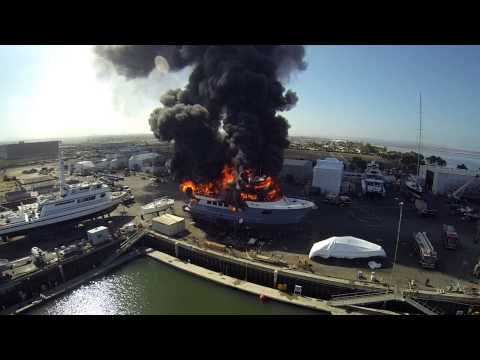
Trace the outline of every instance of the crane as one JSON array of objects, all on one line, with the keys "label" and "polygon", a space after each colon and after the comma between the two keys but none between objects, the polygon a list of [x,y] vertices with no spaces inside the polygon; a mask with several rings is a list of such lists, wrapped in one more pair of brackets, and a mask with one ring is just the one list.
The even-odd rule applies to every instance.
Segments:
[{"label": "crane", "polygon": [[458,201],[461,201],[461,195],[466,188],[471,185],[474,181],[480,177],[480,176],[478,173],[477,175],[469,180],[463,185],[457,189],[457,190],[450,194],[450,197]]}]

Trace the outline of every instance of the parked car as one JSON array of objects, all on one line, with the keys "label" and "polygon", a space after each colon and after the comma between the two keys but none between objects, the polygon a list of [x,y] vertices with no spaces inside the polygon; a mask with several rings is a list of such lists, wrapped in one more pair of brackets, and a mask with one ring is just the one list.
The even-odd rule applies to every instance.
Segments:
[{"label": "parked car", "polygon": [[352,202],[349,196],[338,196],[334,194],[329,194],[328,196],[327,194],[324,200],[325,203],[332,204],[340,206],[347,206],[351,204]]}]

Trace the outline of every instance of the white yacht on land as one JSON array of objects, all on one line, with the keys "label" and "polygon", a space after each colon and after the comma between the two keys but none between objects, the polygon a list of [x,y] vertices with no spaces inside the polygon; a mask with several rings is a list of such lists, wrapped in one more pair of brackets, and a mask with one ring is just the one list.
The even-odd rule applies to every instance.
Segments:
[{"label": "white yacht on land", "polygon": [[22,234],[50,225],[71,221],[78,221],[109,213],[113,211],[122,201],[125,194],[123,192],[113,194],[108,186],[100,182],[95,182],[70,185],[65,184],[64,177],[64,166],[62,156],[60,156],[59,165],[59,181],[60,189],[59,193],[40,196],[35,203],[27,205],[20,205],[17,211],[0,212],[0,237]]},{"label": "white yacht on land", "polygon": [[362,179],[361,181],[362,191],[363,194],[375,194],[383,196],[386,196],[386,192],[384,184],[385,180],[383,175],[378,165],[375,161],[368,164]]},{"label": "white yacht on land", "polygon": [[291,225],[300,223],[309,212],[317,208],[315,204],[307,200],[283,197],[277,200],[268,202],[248,201],[244,201],[240,207],[234,207],[219,199],[203,196],[196,195],[189,205],[190,212],[193,218],[197,220],[214,221],[224,221],[247,225]]}]

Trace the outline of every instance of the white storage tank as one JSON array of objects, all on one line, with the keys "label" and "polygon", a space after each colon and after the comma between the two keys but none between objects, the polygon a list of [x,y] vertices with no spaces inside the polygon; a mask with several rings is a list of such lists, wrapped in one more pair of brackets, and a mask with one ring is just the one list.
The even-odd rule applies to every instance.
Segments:
[{"label": "white storage tank", "polygon": [[95,246],[111,240],[113,238],[112,237],[107,227],[103,226],[101,226],[87,231],[87,236],[89,241]]},{"label": "white storage tank", "polygon": [[164,215],[157,217],[152,220],[152,229],[157,232],[169,236],[173,236],[185,230],[185,219],[171,214],[164,214]]},{"label": "white storage tank", "polygon": [[327,158],[322,160],[318,160],[316,165],[313,170],[313,175],[312,188],[319,188],[323,193],[334,194],[339,194],[341,189],[344,165],[343,162],[335,158]]}]

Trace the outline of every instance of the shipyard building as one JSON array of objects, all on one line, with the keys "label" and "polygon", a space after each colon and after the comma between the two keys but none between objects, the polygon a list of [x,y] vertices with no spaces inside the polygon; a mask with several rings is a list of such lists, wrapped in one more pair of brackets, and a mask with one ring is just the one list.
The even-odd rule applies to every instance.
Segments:
[{"label": "shipyard building", "polygon": [[73,173],[85,176],[90,175],[94,173],[96,169],[95,164],[91,161],[82,161],[75,163],[73,167]]},{"label": "shipyard building", "polygon": [[13,144],[8,144],[0,145],[0,159],[9,160],[24,160],[47,159],[54,159],[58,158],[59,141],[48,141],[44,142],[21,142]]},{"label": "shipyard building", "polygon": [[455,191],[468,182],[472,181],[463,192],[465,197],[476,198],[480,198],[480,179],[475,180],[476,175],[480,175],[480,171],[476,170],[468,170],[442,167],[430,165],[423,165],[420,169],[420,177],[425,181],[425,190],[431,192],[436,195],[446,195]]},{"label": "shipyard building", "polygon": [[281,173],[281,176],[286,177],[284,178],[291,177],[296,183],[305,183],[311,181],[313,173],[313,165],[312,161],[308,160],[284,159],[283,166]]},{"label": "shipyard building", "polygon": [[318,160],[316,165],[313,169],[313,176],[312,187],[318,189],[323,193],[328,194],[340,194],[343,176],[344,165],[343,162],[335,158],[327,158],[322,160],[320,159]]},{"label": "shipyard building", "polygon": [[47,193],[52,191],[56,184],[56,179],[51,176],[37,176],[24,179],[19,179],[19,183],[24,190],[29,191],[36,191],[40,193]]},{"label": "shipyard building", "polygon": [[159,158],[159,154],[155,153],[145,153],[131,156],[128,162],[128,166],[130,170],[148,172],[153,173],[156,160]]}]

